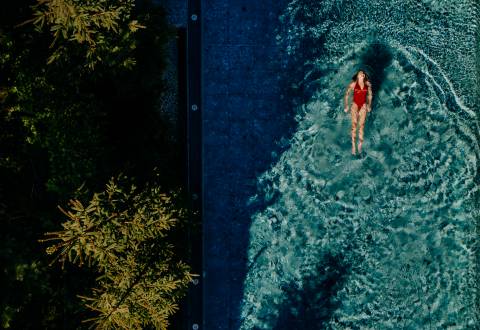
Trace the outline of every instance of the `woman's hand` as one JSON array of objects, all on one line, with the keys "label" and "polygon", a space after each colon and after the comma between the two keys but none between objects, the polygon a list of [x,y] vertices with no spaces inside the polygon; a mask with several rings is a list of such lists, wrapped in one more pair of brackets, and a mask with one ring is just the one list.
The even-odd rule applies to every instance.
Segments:
[{"label": "woman's hand", "polygon": [[371,110],[371,106],[369,105],[367,105],[367,112],[370,112]]},{"label": "woman's hand", "polygon": [[365,110],[368,112],[372,111],[371,110],[370,106],[366,104],[365,104],[361,107],[360,111]]},{"label": "woman's hand", "polygon": [[348,113],[349,109],[348,107],[345,107],[344,110],[345,113]]}]

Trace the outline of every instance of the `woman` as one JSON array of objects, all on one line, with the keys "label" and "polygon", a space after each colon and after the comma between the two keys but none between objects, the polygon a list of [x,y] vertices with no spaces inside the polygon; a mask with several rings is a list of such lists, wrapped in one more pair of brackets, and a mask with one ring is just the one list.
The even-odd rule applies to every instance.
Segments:
[{"label": "woman", "polygon": [[356,155],[356,146],[355,142],[356,136],[357,123],[359,123],[359,135],[358,152],[361,154],[364,134],[364,126],[366,117],[366,113],[371,111],[372,93],[371,84],[366,73],[360,69],[352,78],[352,82],[348,86],[344,99],[345,109],[343,110],[347,113],[349,111],[348,98],[351,90],[355,91],[354,92],[353,102],[351,108],[352,130],[351,128],[352,150],[352,155]]}]

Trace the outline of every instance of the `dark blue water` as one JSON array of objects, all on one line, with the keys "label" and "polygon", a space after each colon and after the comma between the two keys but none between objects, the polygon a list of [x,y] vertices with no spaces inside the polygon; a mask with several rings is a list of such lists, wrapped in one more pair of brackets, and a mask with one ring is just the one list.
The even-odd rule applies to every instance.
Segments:
[{"label": "dark blue water", "polygon": [[[288,52],[292,88],[298,96],[294,102],[297,124],[296,131],[278,162],[258,178],[259,190],[251,201],[263,200],[269,206],[252,216],[247,272],[241,313],[242,329],[477,329],[480,325],[479,311],[477,306],[479,245],[478,161],[480,155],[478,113],[480,82],[480,2],[472,0],[438,1],[414,0],[328,1],[294,0],[284,11],[276,40]],[[367,69],[373,85],[374,99],[372,112],[366,117],[364,157],[350,156],[350,115],[343,113],[343,93],[354,72],[361,68]]]}]

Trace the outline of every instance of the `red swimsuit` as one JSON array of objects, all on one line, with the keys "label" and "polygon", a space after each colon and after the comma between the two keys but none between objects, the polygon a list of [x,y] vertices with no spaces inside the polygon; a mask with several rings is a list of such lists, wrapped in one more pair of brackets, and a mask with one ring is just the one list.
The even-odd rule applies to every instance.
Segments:
[{"label": "red swimsuit", "polygon": [[360,89],[358,85],[358,83],[357,82],[354,88],[354,101],[357,105],[359,110],[366,102],[366,97],[368,89],[366,85],[366,83],[364,83],[364,89]]}]

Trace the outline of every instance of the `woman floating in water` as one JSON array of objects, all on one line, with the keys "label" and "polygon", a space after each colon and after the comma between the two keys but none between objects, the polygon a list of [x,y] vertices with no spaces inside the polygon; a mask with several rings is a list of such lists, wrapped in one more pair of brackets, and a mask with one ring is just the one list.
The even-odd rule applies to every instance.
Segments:
[{"label": "woman floating in water", "polygon": [[364,134],[364,126],[366,117],[366,113],[371,111],[371,104],[373,95],[370,82],[367,75],[364,71],[360,70],[352,77],[352,81],[348,86],[344,99],[345,107],[344,111],[349,112],[348,99],[351,90],[355,91],[354,92],[353,102],[351,108],[352,130],[351,128],[352,150],[352,155],[356,155],[356,146],[355,141],[356,137],[357,121],[359,124],[359,135],[358,152],[361,153]]}]

